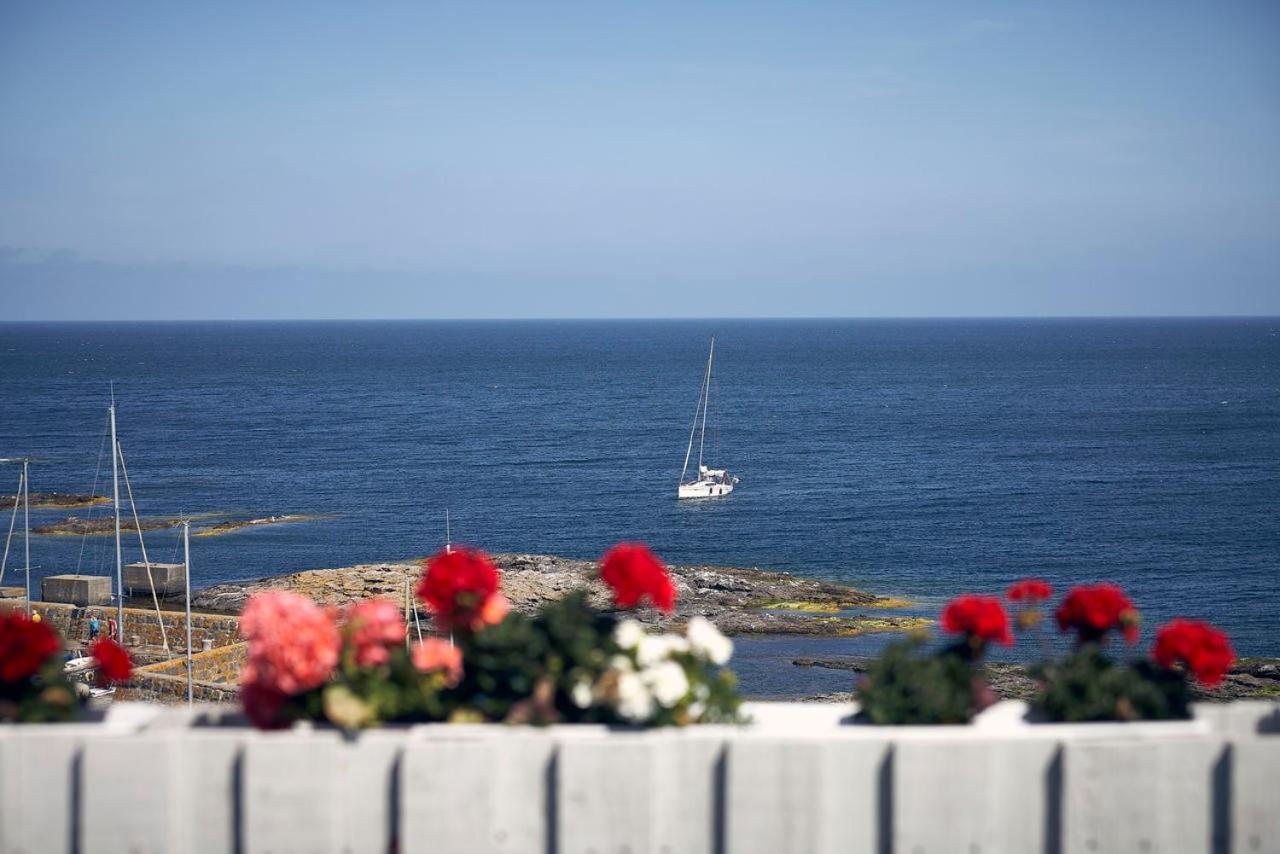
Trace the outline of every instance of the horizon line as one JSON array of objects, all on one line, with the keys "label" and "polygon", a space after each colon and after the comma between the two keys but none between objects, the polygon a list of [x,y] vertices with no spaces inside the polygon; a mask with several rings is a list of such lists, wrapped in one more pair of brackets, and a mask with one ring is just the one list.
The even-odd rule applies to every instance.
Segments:
[{"label": "horizon line", "polygon": [[1280,320],[1280,314],[1112,314],[976,315],[784,315],[651,317],[599,316],[471,317],[463,316],[441,317],[312,317],[119,318],[107,319],[61,318],[31,318],[12,320],[0,320],[0,326],[51,324],[102,325],[116,323],[155,324],[174,323],[411,323],[422,322],[467,323],[483,322],[504,323],[537,322],[560,323],[591,322],[670,322],[674,323],[717,322],[838,321],[893,321],[1072,320]]}]

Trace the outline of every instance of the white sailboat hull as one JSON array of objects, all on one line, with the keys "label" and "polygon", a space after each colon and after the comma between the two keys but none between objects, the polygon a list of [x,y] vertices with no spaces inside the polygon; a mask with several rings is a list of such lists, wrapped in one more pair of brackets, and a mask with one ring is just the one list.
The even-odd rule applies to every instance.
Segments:
[{"label": "white sailboat hull", "polygon": [[708,480],[702,480],[694,482],[679,484],[677,499],[712,498],[722,497],[731,494],[734,488],[733,483],[724,483]]}]

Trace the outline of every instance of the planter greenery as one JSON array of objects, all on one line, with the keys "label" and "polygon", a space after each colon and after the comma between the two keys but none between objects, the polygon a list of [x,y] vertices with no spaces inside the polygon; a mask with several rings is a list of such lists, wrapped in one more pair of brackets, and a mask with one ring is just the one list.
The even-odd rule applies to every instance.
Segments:
[{"label": "planter greenery", "polygon": [[[78,718],[86,707],[89,693],[87,688],[72,681],[64,669],[66,657],[61,639],[50,627],[21,613],[0,614],[0,722],[44,723],[69,721]],[[94,642],[90,649],[99,685],[103,686],[128,681],[132,668],[128,653],[111,639],[103,638]]]},{"label": "planter greenery", "polygon": [[[1122,641],[1132,647],[1139,639],[1139,612],[1120,588],[1109,583],[1072,588],[1053,613],[1060,631],[1074,635],[1074,650],[1064,657],[1038,662],[1030,671],[1040,687],[1031,703],[1033,719],[1043,722],[1134,721],[1182,720],[1190,717],[1191,679],[1209,687],[1219,683],[1235,658],[1227,637],[1210,625],[1197,621],[1178,619],[1158,630],[1151,656],[1125,659],[1111,654],[1110,643]],[[994,699],[983,677],[981,662],[989,642],[1011,643],[1008,617],[999,599],[967,595],[951,601],[942,612],[942,629],[960,638],[931,656],[921,656],[922,638],[890,645],[864,676],[856,692],[860,707],[856,720],[877,724],[954,724],[968,722]],[[1040,579],[1027,579],[1011,585],[1006,596],[1016,611],[1013,622],[1023,634],[1038,634],[1044,621],[1040,607],[1052,597],[1052,588]]]},{"label": "planter greenery", "polygon": [[[639,623],[591,608],[584,591],[575,592],[528,615],[514,613],[500,591],[500,574],[484,554],[466,549],[447,550],[427,560],[417,593],[452,640],[434,638],[406,645],[406,627],[396,604],[384,601],[362,602],[339,614],[288,592],[266,592],[250,599],[241,624],[250,648],[241,686],[247,715],[261,728],[280,728],[298,720],[327,721],[350,731],[386,722],[463,721],[521,723],[605,723],[653,726],[736,721],[740,702],[733,674],[726,667],[733,645],[707,619],[692,617],[684,634],[647,635]],[[670,613],[677,591],[661,562],[644,545],[622,544],[601,561],[601,576],[612,589],[616,606],[623,609],[649,604]]]}]

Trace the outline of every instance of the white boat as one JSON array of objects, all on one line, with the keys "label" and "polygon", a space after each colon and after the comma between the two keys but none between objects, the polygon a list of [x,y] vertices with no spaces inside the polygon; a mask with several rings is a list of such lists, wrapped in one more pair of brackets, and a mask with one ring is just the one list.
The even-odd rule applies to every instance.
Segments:
[{"label": "white boat", "polygon": [[[711,390],[712,365],[714,353],[714,336],[711,341],[707,365],[696,407],[684,463],[678,484],[677,499],[685,499],[723,497],[731,494],[739,480],[724,469],[711,468],[704,464],[705,437]],[[698,436],[699,454],[695,478],[686,481],[695,434]]]}]

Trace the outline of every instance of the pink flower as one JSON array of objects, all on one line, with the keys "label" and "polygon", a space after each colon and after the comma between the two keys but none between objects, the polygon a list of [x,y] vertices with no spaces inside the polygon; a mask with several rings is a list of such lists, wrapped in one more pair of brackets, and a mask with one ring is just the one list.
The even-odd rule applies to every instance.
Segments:
[{"label": "pink flower", "polygon": [[415,668],[422,673],[442,672],[445,676],[447,685],[451,687],[459,682],[463,673],[463,663],[461,651],[447,641],[437,638],[429,638],[414,645],[411,655]]},{"label": "pink flower", "polygon": [[495,625],[503,621],[511,609],[510,601],[503,595],[498,593],[488,598],[482,607],[477,621],[482,625]]},{"label": "pink flower", "polygon": [[374,599],[353,604],[346,609],[345,620],[349,642],[353,646],[356,665],[363,667],[377,667],[386,664],[390,658],[389,649],[404,642],[407,630],[397,604],[385,599]]},{"label": "pink flower", "polygon": [[316,688],[328,679],[338,662],[341,638],[332,613],[300,595],[282,591],[267,591],[250,597],[241,617],[241,634],[248,642],[247,663],[258,684],[285,695],[294,695]]}]

